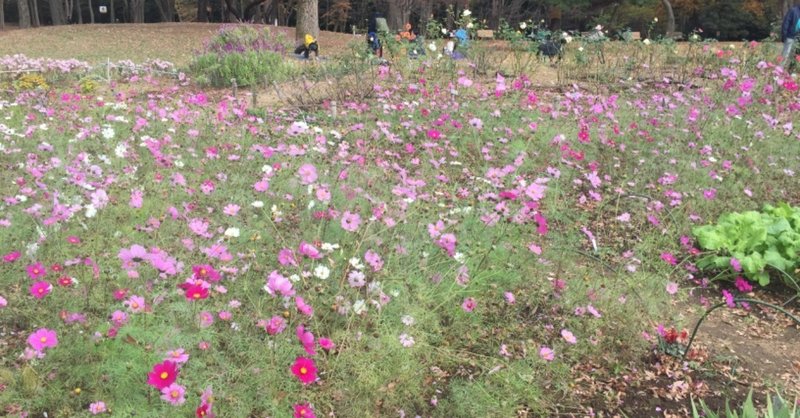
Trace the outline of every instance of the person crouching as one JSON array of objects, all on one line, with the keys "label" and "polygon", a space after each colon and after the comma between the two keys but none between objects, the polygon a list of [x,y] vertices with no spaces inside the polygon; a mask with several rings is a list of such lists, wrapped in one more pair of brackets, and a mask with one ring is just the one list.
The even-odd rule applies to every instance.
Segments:
[{"label": "person crouching", "polygon": [[304,38],[304,42],[296,48],[294,52],[299,55],[302,54],[305,59],[309,59],[310,52],[314,52],[316,59],[319,55],[319,49],[318,44],[316,40],[313,36],[309,34],[305,34]]}]

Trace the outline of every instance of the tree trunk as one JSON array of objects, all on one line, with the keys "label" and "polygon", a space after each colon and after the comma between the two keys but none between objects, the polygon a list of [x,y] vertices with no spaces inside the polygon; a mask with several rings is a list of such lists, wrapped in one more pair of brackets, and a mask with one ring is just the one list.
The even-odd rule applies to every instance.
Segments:
[{"label": "tree trunk", "polygon": [[145,0],[131,0],[130,5],[130,15],[131,15],[130,19],[132,23],[144,23],[144,6]]},{"label": "tree trunk", "polygon": [[[95,23],[95,19],[93,5],[92,0],[88,0],[88,5],[90,16],[90,23],[93,24]],[[113,9],[113,0],[112,0],[111,6]],[[112,14],[111,16],[113,16],[113,11]]]},{"label": "tree trunk", "polygon": [[420,28],[420,32],[424,34],[424,36],[428,37],[435,36],[441,36],[441,34],[436,34],[432,35],[427,33],[427,26],[429,22],[433,17],[433,7],[432,0],[419,0],[420,14],[420,23],[419,21]]},{"label": "tree trunk", "polygon": [[4,30],[5,28],[4,6],[4,0],[0,0],[0,31]]},{"label": "tree trunk", "polygon": [[29,7],[28,0],[18,0],[17,3],[18,3],[19,25],[20,28],[27,28],[31,27],[31,17]]},{"label": "tree trunk", "polygon": [[305,34],[310,34],[316,38],[319,36],[319,17],[318,0],[299,0],[297,7],[297,21],[295,37],[296,41],[302,41]]},{"label": "tree trunk", "polygon": [[209,4],[209,0],[197,0],[197,22],[209,22],[208,10],[207,9]]},{"label": "tree trunk", "polygon": [[675,18],[672,6],[669,0],[661,0],[662,3],[666,11],[667,15],[667,29],[666,27],[667,36],[670,36],[675,30]]},{"label": "tree trunk", "polygon": [[59,0],[49,0],[50,15],[51,19],[53,25],[62,25],[66,23],[66,18],[65,16],[63,2]]},{"label": "tree trunk", "polygon": [[77,16],[77,23],[79,24],[83,24],[82,13],[81,4],[81,0],[75,0],[74,2],[75,10],[74,12]]},{"label": "tree trunk", "polygon": [[[109,20],[111,24],[116,23],[115,12],[115,5],[114,0],[110,0],[109,7]],[[92,13],[92,23],[94,23],[94,17]]]},{"label": "tree trunk", "polygon": [[501,13],[503,9],[503,0],[492,0],[491,4],[490,27],[494,29],[498,28],[501,17]]},{"label": "tree trunk", "polygon": [[30,4],[29,6],[31,10],[31,26],[35,27],[39,27],[40,25],[38,2],[38,0],[30,0]]},{"label": "tree trunk", "polygon": [[393,0],[389,0],[389,6],[388,10],[387,21],[389,28],[393,31],[397,31],[402,29],[405,22],[403,22],[402,13],[399,1]]}]

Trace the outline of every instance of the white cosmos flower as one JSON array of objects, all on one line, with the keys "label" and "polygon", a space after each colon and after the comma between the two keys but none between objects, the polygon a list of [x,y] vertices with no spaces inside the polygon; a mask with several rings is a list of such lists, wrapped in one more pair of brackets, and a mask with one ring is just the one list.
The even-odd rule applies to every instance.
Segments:
[{"label": "white cosmos flower", "polygon": [[315,277],[316,277],[322,280],[326,280],[330,275],[330,271],[328,267],[323,265],[320,265],[315,268],[313,273]]}]

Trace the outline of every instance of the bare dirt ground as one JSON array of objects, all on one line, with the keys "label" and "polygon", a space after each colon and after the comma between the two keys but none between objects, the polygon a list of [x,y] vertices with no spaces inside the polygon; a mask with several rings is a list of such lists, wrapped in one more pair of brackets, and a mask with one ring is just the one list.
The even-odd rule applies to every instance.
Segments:
[{"label": "bare dirt ground", "polygon": [[[104,62],[108,59],[115,61],[130,59],[135,62],[140,62],[150,59],[163,59],[180,66],[188,64],[194,52],[200,50],[206,40],[219,30],[222,24],[202,23],[158,23],[154,24],[108,24],[51,26],[27,29],[8,28],[0,33],[0,56],[18,54],[23,54],[29,57],[47,57],[61,59],[73,58],[94,63]],[[322,52],[333,54],[346,49],[347,43],[354,39],[353,35],[329,32],[322,32],[319,37]],[[291,41],[294,37],[294,28],[269,26],[270,30],[277,34],[281,34]]]}]

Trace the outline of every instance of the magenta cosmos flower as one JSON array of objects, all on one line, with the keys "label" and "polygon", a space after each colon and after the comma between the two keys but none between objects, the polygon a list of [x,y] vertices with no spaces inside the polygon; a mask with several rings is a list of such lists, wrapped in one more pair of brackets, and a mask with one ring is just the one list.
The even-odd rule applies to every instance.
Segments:
[{"label": "magenta cosmos flower", "polygon": [[51,292],[53,286],[48,282],[44,281],[40,281],[33,284],[29,289],[31,295],[37,299],[41,299]]},{"label": "magenta cosmos flower", "polygon": [[300,403],[293,406],[294,411],[293,418],[316,418],[316,416],[313,409],[309,403]]},{"label": "magenta cosmos flower", "polygon": [[154,365],[148,376],[147,384],[161,390],[173,384],[177,377],[178,373],[176,364],[171,361],[164,361],[164,362]]},{"label": "magenta cosmos flower", "polygon": [[291,372],[305,385],[313,383],[317,378],[317,369],[313,359],[302,357],[297,357],[291,368]]},{"label": "magenta cosmos flower", "polygon": [[26,269],[27,273],[31,279],[37,279],[46,276],[47,272],[46,268],[44,267],[42,263],[38,262],[27,266]]},{"label": "magenta cosmos flower", "polygon": [[30,346],[35,350],[40,352],[47,348],[52,348],[57,346],[58,342],[56,331],[48,329],[42,328],[37,330],[28,337],[27,341]]}]

